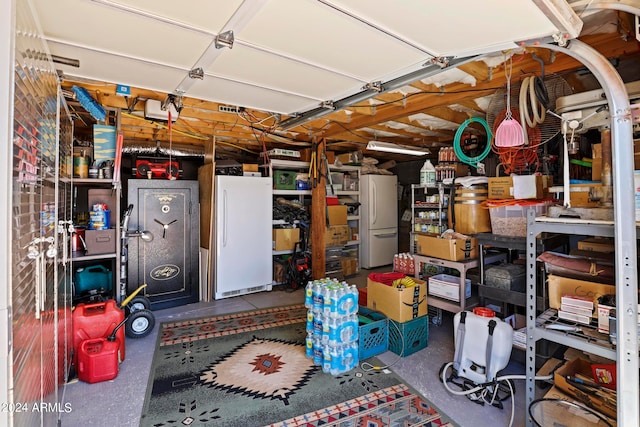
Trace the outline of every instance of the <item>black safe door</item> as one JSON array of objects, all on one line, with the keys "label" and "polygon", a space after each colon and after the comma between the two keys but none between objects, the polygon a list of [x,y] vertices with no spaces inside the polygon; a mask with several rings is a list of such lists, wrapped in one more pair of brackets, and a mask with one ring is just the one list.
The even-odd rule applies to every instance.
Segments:
[{"label": "black safe door", "polygon": [[148,285],[143,292],[150,299],[153,310],[177,306],[199,301],[199,224],[198,181],[128,180],[128,204],[134,204],[128,229],[132,231],[149,231],[153,236],[153,240],[147,242],[139,237],[128,238],[128,294],[144,283]]}]

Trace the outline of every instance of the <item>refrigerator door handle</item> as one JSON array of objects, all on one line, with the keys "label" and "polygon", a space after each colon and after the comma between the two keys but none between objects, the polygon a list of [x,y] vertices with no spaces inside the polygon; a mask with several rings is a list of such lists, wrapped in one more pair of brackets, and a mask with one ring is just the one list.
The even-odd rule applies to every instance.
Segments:
[{"label": "refrigerator door handle", "polygon": [[376,237],[382,237],[380,238],[389,237],[393,237],[397,235],[399,233],[395,232],[391,232],[393,233],[374,233],[373,236]]},{"label": "refrigerator door handle", "polygon": [[227,241],[227,212],[228,208],[227,201],[227,190],[223,190],[223,207],[222,211],[223,215],[222,225],[223,239],[223,247],[226,247]]},{"label": "refrigerator door handle", "polygon": [[375,224],[377,219],[377,191],[375,181],[372,181],[371,184],[372,184],[371,189],[371,197],[372,203],[370,204],[371,212],[371,219],[372,217],[371,225]]}]

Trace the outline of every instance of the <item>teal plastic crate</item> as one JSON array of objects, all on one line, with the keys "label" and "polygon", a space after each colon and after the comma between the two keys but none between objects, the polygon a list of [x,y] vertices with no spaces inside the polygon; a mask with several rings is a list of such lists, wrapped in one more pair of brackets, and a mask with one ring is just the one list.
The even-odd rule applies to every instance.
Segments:
[{"label": "teal plastic crate", "polygon": [[427,347],[428,343],[428,315],[424,315],[407,322],[399,322],[389,319],[389,350],[403,357],[407,356]]},{"label": "teal plastic crate", "polygon": [[275,189],[280,190],[296,190],[296,179],[298,172],[286,170],[273,170],[273,184]]},{"label": "teal plastic crate", "polygon": [[[359,324],[359,359],[364,360],[379,354],[383,353],[388,350],[389,340],[389,331],[388,318],[381,313],[374,311],[360,305],[358,312],[361,321]],[[371,323],[363,323],[362,318],[366,321]]]}]

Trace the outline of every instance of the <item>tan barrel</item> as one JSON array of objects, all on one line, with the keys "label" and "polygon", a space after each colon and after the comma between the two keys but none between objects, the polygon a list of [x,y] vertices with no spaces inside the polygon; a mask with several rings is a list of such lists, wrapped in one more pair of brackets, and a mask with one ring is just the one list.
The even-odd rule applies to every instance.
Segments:
[{"label": "tan barrel", "polygon": [[488,197],[488,190],[486,185],[476,185],[469,187],[461,187],[455,190],[454,205],[454,216],[455,218],[454,231],[464,234],[474,234],[484,232],[491,232],[491,226],[489,210],[483,207],[482,204]]}]

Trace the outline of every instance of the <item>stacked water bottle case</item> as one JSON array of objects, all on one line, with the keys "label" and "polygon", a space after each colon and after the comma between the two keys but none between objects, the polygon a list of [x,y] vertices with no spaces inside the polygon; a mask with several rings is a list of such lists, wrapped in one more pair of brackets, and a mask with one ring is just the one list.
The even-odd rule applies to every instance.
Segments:
[{"label": "stacked water bottle case", "polygon": [[308,282],[305,294],[305,305],[307,309],[307,321],[306,356],[313,359],[315,366],[322,366],[323,372],[338,375],[356,367],[359,362],[358,332],[359,328],[358,317],[358,292],[356,286],[333,279],[326,278]]}]

